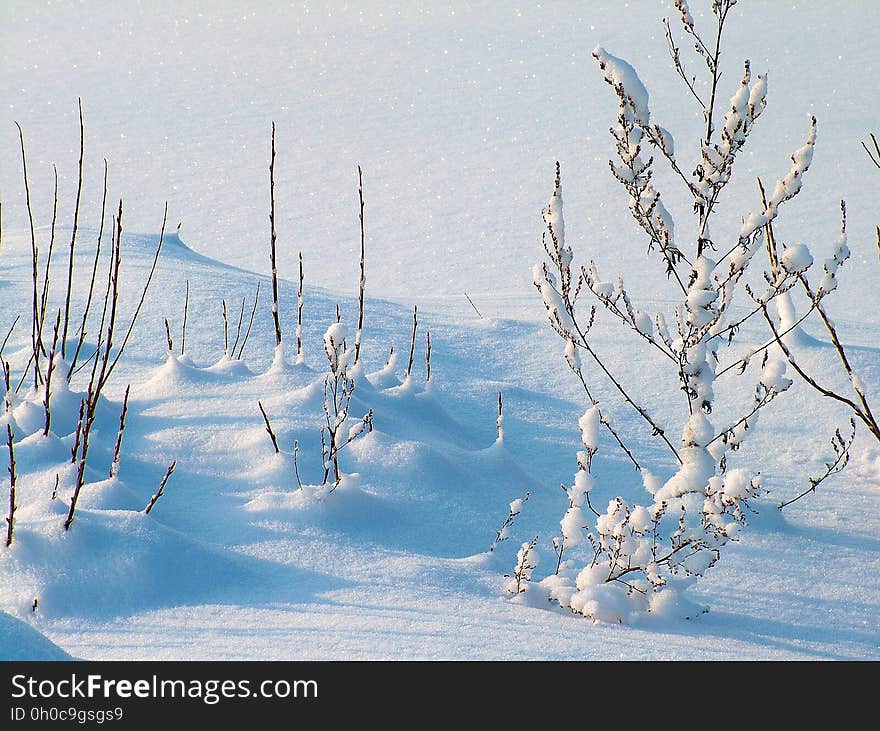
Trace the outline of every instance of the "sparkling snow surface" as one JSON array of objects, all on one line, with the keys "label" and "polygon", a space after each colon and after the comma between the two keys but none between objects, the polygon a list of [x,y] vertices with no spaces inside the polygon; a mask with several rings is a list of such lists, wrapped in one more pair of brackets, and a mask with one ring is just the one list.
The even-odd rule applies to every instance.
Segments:
[{"label": "sparkling snow surface", "polygon": [[[58,306],[75,193],[78,146],[77,95],[84,99],[86,160],[75,304],[82,304],[99,221],[102,157],[110,160],[110,202],[125,199],[122,312],[129,317],[155,248],[166,198],[170,232],[141,321],[109,387],[81,509],[69,535],[62,535],[60,505],[49,500],[58,463],[68,462],[74,416],[59,417],[57,438],[28,437],[16,445],[22,477],[16,541],[0,562],[0,659],[60,657],[123,659],[563,658],[568,659],[880,659],[880,447],[861,434],[847,470],[780,514],[774,505],[801,492],[830,456],[829,437],[849,416],[798,383],[769,407],[735,460],[760,470],[771,495],[714,569],[690,593],[711,611],[689,621],[656,617],[634,626],[596,623],[548,604],[512,600],[503,591],[520,545],[539,533],[540,579],[554,564],[550,542],[568,505],[559,483],[572,481],[585,402],[532,284],[532,265],[541,258],[542,209],[552,189],[555,160],[562,161],[568,239],[579,264],[593,258],[606,279],[622,272],[641,310],[670,317],[674,291],[627,213],[627,196],[607,171],[617,101],[589,54],[598,44],[632,64],[650,94],[652,119],[673,133],[680,166],[689,172],[699,159],[700,114],[669,65],[660,18],[676,16],[672,3],[572,2],[514,8],[498,3],[381,5],[194,3],[37,3],[9,0],[0,34],[1,338],[17,313],[29,320],[30,248],[15,119],[24,128],[41,252],[49,240],[53,161],[59,165],[60,200],[52,309]],[[736,166],[712,235],[734,241],[744,218],[761,206],[755,176],[769,188],[787,173],[815,114],[819,135],[801,194],[780,209],[776,237],[806,247],[819,264],[835,251],[841,198],[847,199],[849,259],[828,304],[867,395],[880,394],[880,276],[875,239],[879,177],[858,143],[880,124],[870,93],[880,76],[879,17],[872,2],[742,2],[731,13],[721,99],[731,98],[747,55],[755,75],[769,72],[767,104]],[[295,491],[292,451],[297,438],[304,482],[320,479],[321,378],[327,366],[322,341],[338,301],[350,336],[357,314],[357,164],[363,165],[368,257],[363,381],[351,405],[355,415],[374,409],[375,429],[344,452],[343,469],[358,476],[321,501]],[[595,344],[654,415],[671,414],[682,396],[637,335],[600,316]],[[277,122],[278,251],[287,364],[274,363],[268,251],[268,131]],[[642,500],[642,480],[602,432],[591,495],[601,505],[617,494]],[[262,298],[243,364],[223,359],[221,297],[234,313],[260,280]],[[665,452],[596,374],[597,394],[662,481],[674,471]],[[850,387],[821,328],[810,320],[797,340],[800,361],[842,388]],[[688,201],[665,172],[658,180],[682,247],[694,230]],[[305,265],[304,365],[293,365],[298,250]],[[186,358],[166,358],[163,318],[168,317],[178,344],[186,280],[191,289]],[[119,479],[106,480],[122,394],[132,386]],[[512,500],[531,493],[506,542],[485,554]],[[24,322],[4,353],[21,372],[31,336]],[[403,385],[414,302],[420,319],[413,378]],[[173,457],[178,467],[151,516],[140,514]],[[261,400],[283,451],[274,456],[256,401]],[[432,381],[424,387],[424,330],[432,332]],[[504,441],[496,441],[497,390],[504,393]],[[757,323],[745,331],[742,346],[758,347],[765,335]],[[748,370],[745,394],[761,373],[757,361]],[[742,404],[719,403],[720,414],[736,414]],[[382,370],[393,344],[397,366]]]}]

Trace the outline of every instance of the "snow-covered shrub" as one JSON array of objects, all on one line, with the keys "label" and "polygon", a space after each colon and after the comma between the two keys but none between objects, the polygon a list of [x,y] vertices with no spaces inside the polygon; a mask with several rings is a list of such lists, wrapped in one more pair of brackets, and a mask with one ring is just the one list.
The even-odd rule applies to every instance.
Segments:
[{"label": "snow-covered shrub", "polygon": [[[637,306],[621,278],[603,279],[594,262],[574,268],[574,253],[566,239],[560,171],[557,163],[554,191],[544,211],[546,261],[533,267],[534,284],[541,293],[551,326],[565,342],[565,361],[581,383],[591,405],[579,422],[584,447],[572,485],[566,488],[569,504],[560,524],[562,534],[552,542],[557,556],[556,573],[542,582],[552,600],[594,619],[626,622],[645,612],[691,617],[697,609],[685,599],[681,589],[715,565],[725,544],[740,532],[750,500],[762,492],[758,465],[730,466],[731,455],[755,427],[759,412],[793,384],[786,376],[786,363],[773,345],[799,323],[787,323],[764,345],[742,358],[723,358],[745,321],[761,313],[772,322],[769,305],[782,299],[808,272],[814,260],[805,245],[787,247],[777,267],[764,274],[760,289],[743,279],[782,205],[798,194],[813,155],[817,122],[812,119],[805,144],[791,155],[791,167],[756,210],[745,215],[738,231],[716,231],[710,226],[738,155],[766,105],[767,75],[753,76],[748,62],[725,110],[716,108],[720,40],[733,0],[716,0],[710,5],[717,35],[708,45],[695,26],[686,0],[675,0],[684,33],[690,37],[708,71],[711,97],[702,97],[683,70],[680,53],[666,24],[674,66],[700,105],[706,121],[705,136],[699,140],[693,173],[685,174],[671,133],[652,119],[648,92],[632,66],[599,47],[592,54],[618,102],[617,124],[611,131],[618,159],[609,162],[612,174],[628,193],[630,214],[648,238],[648,251],[657,254],[679,302],[670,312],[651,313]],[[597,321],[597,307],[605,310],[657,354],[681,386],[680,412],[655,417],[630,393],[609,362],[595,348],[590,334]],[[678,465],[665,479],[653,475],[625,442],[592,392],[588,376],[602,374],[659,440]],[[649,500],[635,504],[612,492],[603,511],[594,507],[595,487],[592,466],[603,429],[641,472]],[[693,199],[693,227],[678,226],[654,182],[654,163],[662,158]],[[741,416],[725,423],[713,423],[713,407],[722,392],[729,402],[745,404]],[[746,315],[734,316],[731,306],[737,294],[748,297]],[[744,381],[750,361],[760,361],[761,371],[750,385]],[[568,550],[582,544],[590,548],[579,563],[571,559]],[[831,272],[846,260],[849,251],[838,245]],[[818,287],[813,300],[819,302],[831,288]],[[584,294],[591,293],[595,304],[583,305]],[[678,440],[671,434],[673,424],[681,429]]]},{"label": "snow-covered shrub", "polygon": [[532,579],[532,572],[538,566],[539,560],[539,555],[536,549],[539,536],[535,536],[530,542],[523,542],[517,554],[516,561],[512,574],[505,576],[510,579],[507,585],[507,591],[517,595],[526,591]]},{"label": "snow-covered shrub", "polygon": [[332,488],[339,486],[342,476],[339,465],[339,453],[361,435],[372,430],[373,422],[373,414],[372,409],[360,419],[350,420],[349,411],[356,383],[349,370],[354,367],[355,351],[347,347],[346,339],[347,335],[346,329],[340,321],[331,325],[324,334],[324,349],[328,360],[329,374],[325,376],[323,392],[324,425],[321,430],[322,452],[322,460],[324,471],[323,484],[327,485],[332,475]]}]

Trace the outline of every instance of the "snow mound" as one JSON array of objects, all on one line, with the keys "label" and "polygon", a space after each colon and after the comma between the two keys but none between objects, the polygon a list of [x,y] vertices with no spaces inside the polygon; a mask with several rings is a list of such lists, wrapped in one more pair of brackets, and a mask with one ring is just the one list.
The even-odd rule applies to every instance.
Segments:
[{"label": "snow mound", "polygon": [[0,661],[62,661],[74,659],[34,628],[22,621],[0,611]]}]

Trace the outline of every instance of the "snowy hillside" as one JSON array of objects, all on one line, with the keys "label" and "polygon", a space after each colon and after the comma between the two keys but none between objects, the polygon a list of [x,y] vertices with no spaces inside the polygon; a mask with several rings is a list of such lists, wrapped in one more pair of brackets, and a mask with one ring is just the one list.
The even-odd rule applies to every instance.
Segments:
[{"label": "snowy hillside", "polygon": [[[598,43],[633,62],[650,92],[651,113],[682,142],[700,134],[700,115],[684,104],[658,19],[676,12],[670,4],[576,3],[518,11],[487,3],[456,7],[261,7],[88,9],[12,3],[12,24],[0,31],[0,89],[7,104],[1,125],[0,339],[21,315],[1,352],[11,374],[0,461],[9,465],[6,424],[13,433],[17,508],[11,546],[0,546],[0,658],[120,659],[880,659],[880,442],[860,428],[847,468],[781,512],[775,506],[800,494],[833,454],[828,439],[851,415],[798,380],[769,404],[732,463],[757,466],[764,489],[718,563],[687,590],[693,612],[623,613],[624,623],[586,619],[533,590],[514,596],[506,590],[521,544],[538,535],[535,583],[555,573],[553,545],[585,440],[578,425],[589,405],[532,283],[556,161],[562,161],[567,237],[578,261],[638,284],[638,307],[671,314],[677,293],[627,212],[627,196],[608,172],[616,101],[589,52]],[[876,191],[880,176],[858,144],[880,121],[860,90],[880,73],[880,52],[869,42],[880,28],[870,3],[790,8],[742,0],[732,10],[721,96],[731,98],[748,54],[755,74],[769,72],[768,104],[740,157],[713,231],[737,231],[757,203],[756,174],[769,186],[787,172],[816,114],[819,134],[802,194],[786,203],[775,232],[787,242],[808,244],[818,269],[837,249],[840,198],[847,198],[849,259],[826,305],[867,396],[880,392]],[[45,378],[56,312],[63,311],[80,147],[76,95],[82,96],[87,140],[67,354],[55,361],[47,428],[44,387],[32,370],[32,246],[15,119],[24,131],[41,282],[52,231],[52,162],[58,163],[59,199],[41,364]],[[662,358],[601,308],[590,341],[676,442],[686,426],[677,378],[657,375]],[[587,373],[599,404],[662,481],[677,473],[675,458],[592,364]],[[592,466],[592,504],[601,510],[615,497],[644,503],[643,477],[603,430]],[[161,252],[130,340],[98,396],[88,391],[101,367],[101,298],[111,281],[118,320],[111,364],[138,304],[161,238]],[[800,364],[840,389],[851,388],[821,322],[814,317],[792,334]],[[339,485],[322,443],[328,376],[354,385],[339,449]],[[282,351],[276,349],[269,263],[269,131],[277,123],[276,201]],[[109,159],[109,190],[93,309],[77,371],[67,380],[101,228],[103,156]],[[353,363],[358,311],[358,163],[364,170],[366,281],[362,360]],[[761,318],[745,321],[729,362],[768,340]],[[720,424],[743,411],[742,394],[718,389],[711,418]],[[691,203],[680,191],[666,201],[687,241]],[[511,503],[529,493],[505,540],[488,552]],[[124,199],[118,283],[112,281],[116,204]],[[298,251],[303,253],[302,358],[297,358]],[[801,272],[807,254],[791,247],[785,265]],[[592,552],[585,539],[568,554],[582,565]],[[744,295],[731,304],[732,321],[750,311]],[[681,146],[682,168],[693,169],[698,151]],[[773,27],[791,27],[781,48]],[[124,400],[125,426],[114,461]],[[46,45],[63,51],[41,60]],[[169,222],[160,238],[164,200]]]}]

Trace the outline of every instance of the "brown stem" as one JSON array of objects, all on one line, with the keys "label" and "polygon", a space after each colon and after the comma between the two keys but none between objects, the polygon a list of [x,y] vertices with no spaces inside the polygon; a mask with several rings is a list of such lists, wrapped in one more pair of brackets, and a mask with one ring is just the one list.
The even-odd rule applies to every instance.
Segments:
[{"label": "brown stem", "polygon": [[7,525],[7,529],[6,546],[8,547],[12,545],[14,530],[14,516],[17,509],[16,498],[16,483],[17,479],[14,449],[14,437],[11,426],[8,422],[6,426],[7,436],[7,444],[9,456],[9,461],[8,472],[10,477],[9,500],[9,511],[6,519]]},{"label": "brown stem", "polygon": [[225,299],[221,299],[222,309],[223,326],[224,342],[224,355],[228,355],[229,350],[228,333],[228,325],[227,308],[226,304]]},{"label": "brown stem", "polygon": [[59,330],[61,319],[61,311],[59,308],[54,327],[52,345],[50,351],[46,374],[44,403],[45,417],[43,435],[48,436],[51,425],[51,382],[55,367],[55,357],[59,334]]},{"label": "brown stem", "polygon": [[[111,363],[106,373],[105,379],[111,375],[122,355],[125,349],[139,316],[153,278],[163,246],[167,220],[168,204],[166,200],[164,209],[163,220],[159,241],[147,278],[141,292],[140,298],[134,312],[123,340],[115,357]],[[109,342],[108,344],[108,354],[109,352]]]},{"label": "brown stem", "polygon": [[710,66],[710,70],[712,74],[711,89],[709,103],[705,110],[707,128],[706,126],[705,146],[708,146],[711,142],[711,138],[714,130],[713,121],[714,109],[718,82],[720,78],[719,63],[721,53],[720,46],[723,28],[729,7],[726,5],[723,9],[719,8],[718,15],[718,19],[715,43],[715,47]]},{"label": "brown stem", "polygon": [[270,258],[272,282],[273,306],[272,310],[275,332],[276,347],[282,344],[282,334],[279,315],[278,286],[276,256],[275,202],[274,192],[275,184],[274,174],[276,150],[275,145],[275,124],[273,120],[272,124],[271,147],[271,157],[269,169],[270,176]]},{"label": "brown stem", "polygon": [[431,378],[431,358],[432,348],[430,331],[426,331],[426,383],[430,382]]},{"label": "brown stem", "polygon": [[358,311],[358,321],[355,342],[355,365],[360,361],[360,356],[364,317],[365,270],[365,239],[364,216],[364,200],[363,195],[362,172],[360,165],[358,165],[358,184],[359,206],[360,238],[360,267],[359,288]]},{"label": "brown stem", "polygon": [[84,129],[82,101],[79,97],[78,102],[80,129],[80,150],[78,168],[78,180],[71,240],[69,250],[67,285],[65,301],[63,330],[61,338],[61,345],[62,358],[66,357],[66,342],[68,333],[70,314],[70,306],[74,266],[74,258],[83,180],[84,136]]},{"label": "brown stem", "polygon": [[82,322],[79,329],[79,336],[77,344],[67,375],[67,379],[69,382],[76,371],[77,361],[86,336],[86,326],[92,303],[95,283],[101,250],[105,221],[106,206],[108,187],[108,163],[105,157],[104,162],[103,191],[100,225],[86,304],[83,314]]},{"label": "brown stem", "polygon": [[157,492],[153,495],[144,510],[145,514],[149,515],[151,511],[160,498],[164,495],[164,491],[168,481],[175,469],[176,465],[176,460],[173,460],[167,470],[159,485]]},{"label": "brown stem", "polygon": [[880,148],[877,139],[873,133],[869,134],[873,144],[874,151],[870,150],[863,140],[861,143],[862,147],[864,148],[870,160],[876,167],[880,168]]},{"label": "brown stem", "polygon": [[130,383],[126,389],[120,416],[119,426],[116,440],[114,446],[113,458],[109,472],[109,478],[114,478],[118,473],[121,456],[121,449],[124,431],[126,424],[126,418],[130,389]]},{"label": "brown stem", "polygon": [[300,476],[298,466],[298,453],[299,451],[298,440],[294,440],[294,449],[293,453],[294,457],[294,468],[295,476],[297,483],[299,489],[302,490],[303,485]]},{"label": "brown stem", "polygon": [[32,260],[32,331],[31,335],[33,354],[35,388],[38,387],[40,378],[39,351],[41,344],[41,339],[38,327],[39,301],[38,286],[38,246],[36,240],[35,228],[31,203],[27,165],[26,152],[22,129],[17,120],[15,123],[19,132],[24,184],[30,231]]},{"label": "brown stem", "polygon": [[41,297],[38,331],[42,333],[45,326],[45,321],[48,305],[51,263],[54,249],[56,229],[58,202],[58,178],[57,167],[53,164],[54,182],[53,209],[52,220],[50,230],[50,242],[47,253]]},{"label": "brown stem", "polygon": [[802,369],[795,359],[791,351],[785,344],[765,306],[763,314],[774,336],[776,344],[780,347],[788,362],[808,385],[823,395],[827,397],[845,404],[850,407],[856,415],[869,429],[876,438],[880,441],[880,431],[876,431],[877,425],[858,405],[850,399],[822,386],[813,378]]},{"label": "brown stem", "polygon": [[474,310],[482,320],[483,317],[482,315],[470,297],[467,292],[464,292],[464,295]]},{"label": "brown stem", "polygon": [[694,88],[693,81],[688,78],[680,59],[680,50],[673,38],[668,19],[664,18],[662,22],[664,26],[668,48],[675,70],[682,79],[688,89],[699,105],[701,109],[705,109],[706,105]]},{"label": "brown stem", "polygon": [[[92,413],[108,376],[108,370],[115,331],[118,309],[119,275],[121,263],[121,249],[123,202],[120,198],[116,220],[115,240],[110,260],[108,287],[105,293],[104,308],[109,320],[102,316],[102,325],[106,320],[106,339],[103,344],[103,352],[96,360],[93,369],[91,386],[93,393],[88,414]],[[100,364],[97,380],[94,380],[98,364]],[[109,312],[106,311],[109,305]]]},{"label": "brown stem", "polygon": [[185,298],[182,329],[181,346],[181,355],[185,355],[186,336],[187,320],[188,316],[189,294],[189,282],[187,278],[186,283]]},{"label": "brown stem", "polygon": [[302,330],[304,294],[304,285],[303,262],[302,252],[300,251],[298,255],[299,267],[299,274],[297,296],[297,328],[296,332],[297,346],[297,360],[302,359],[303,355],[302,338]]},{"label": "brown stem", "polygon": [[21,316],[17,315],[12,325],[9,329],[0,346],[0,359],[7,344],[16,326],[19,321]]},{"label": "brown stem", "polygon": [[236,336],[231,349],[232,357],[234,357],[240,339],[244,313],[246,304],[246,297],[243,297],[241,306],[239,319],[237,325],[236,332]]},{"label": "brown stem", "polygon": [[73,523],[79,496],[84,483],[86,463],[89,445],[90,429],[94,419],[94,410],[92,406],[92,394],[90,385],[90,389],[85,400],[86,411],[82,422],[82,426],[79,431],[81,434],[81,453],[78,466],[74,492],[71,498],[68,514],[64,523],[64,527],[65,531],[69,531]]},{"label": "brown stem", "polygon": [[605,374],[625,400],[652,428],[653,434],[659,436],[675,456],[678,462],[682,464],[682,460],[676,449],[667,436],[664,431],[653,419],[644,408],[640,407],[629,395],[620,383],[608,369],[580,331],[579,325],[575,321],[575,326],[582,341],[575,344],[586,350],[594,361]]},{"label": "brown stem", "polygon": [[246,330],[245,335],[238,353],[238,359],[242,359],[243,352],[248,341],[250,334],[260,296],[260,282],[258,281],[255,298],[247,329]]},{"label": "brown stem", "polygon": [[264,420],[266,432],[267,432],[271,440],[275,453],[279,455],[280,450],[276,436],[271,426],[269,418],[260,400],[258,402],[259,408]]},{"label": "brown stem", "polygon": [[71,464],[76,463],[77,455],[79,451],[80,444],[84,421],[84,414],[86,399],[82,398],[80,403],[78,419],[75,434],[74,443],[71,452],[72,457],[71,460]]},{"label": "brown stem", "polygon": [[407,368],[405,374],[406,378],[410,377],[412,369],[414,354],[416,336],[418,324],[417,309],[417,304],[413,310],[413,322],[411,338],[411,344]]}]

